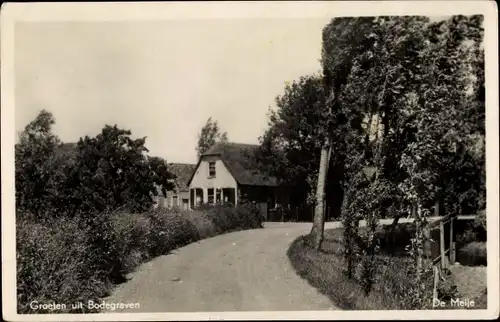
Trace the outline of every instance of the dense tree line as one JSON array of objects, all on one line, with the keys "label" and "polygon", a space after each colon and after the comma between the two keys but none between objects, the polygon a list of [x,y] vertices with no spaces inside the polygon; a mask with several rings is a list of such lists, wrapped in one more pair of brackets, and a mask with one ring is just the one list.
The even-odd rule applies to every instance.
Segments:
[{"label": "dense tree line", "polygon": [[19,141],[15,147],[15,165],[16,205],[18,213],[29,213],[40,219],[49,219],[55,216],[79,216],[124,209],[134,212],[141,212],[153,206],[153,197],[173,188],[169,180],[173,178],[167,167],[167,163],[162,158],[146,156],[145,138],[132,139],[130,131],[107,125],[102,130],[97,136],[81,138],[76,144],[62,143],[58,137],[52,133],[52,127],[56,122],[50,112],[44,110],[20,132]]},{"label": "dense tree line", "polygon": [[[309,240],[311,246],[319,250],[323,239],[326,187],[333,185],[340,187],[341,206],[339,215],[344,223],[344,238],[348,274],[351,275],[360,252],[366,274],[366,290],[370,291],[370,282],[373,278],[372,259],[377,249],[375,231],[380,217],[388,216],[397,219],[402,216],[414,216],[417,234],[410,251],[416,258],[415,276],[418,285],[425,269],[422,262],[423,244],[426,238],[427,217],[432,214],[437,202],[442,212],[453,215],[485,213],[485,182],[484,65],[482,16],[455,16],[439,21],[430,21],[426,16],[395,17],[334,18],[323,30],[322,75],[305,76],[287,85],[282,95],[277,97],[277,108],[270,112],[268,129],[261,139],[260,157],[270,172],[301,187],[315,206],[315,217]],[[360,236],[357,223],[362,219],[367,220],[369,231]],[[421,289],[416,288],[418,299]]]}]

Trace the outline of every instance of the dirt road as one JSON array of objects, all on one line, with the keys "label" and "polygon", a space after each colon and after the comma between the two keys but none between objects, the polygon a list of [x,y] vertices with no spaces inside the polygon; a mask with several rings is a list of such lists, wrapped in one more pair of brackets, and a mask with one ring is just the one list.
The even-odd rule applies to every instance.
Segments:
[{"label": "dirt road", "polygon": [[[204,240],[176,250],[173,254],[159,257],[141,266],[130,281],[119,286],[111,296],[104,301],[111,303],[139,303],[140,308],[116,310],[112,312],[164,312],[225,311],[266,311],[329,310],[336,309],[327,297],[319,293],[305,281],[296,275],[288,260],[286,253],[290,243],[298,236],[309,232],[312,224],[282,223],[268,223],[264,229],[251,230],[231,233]],[[327,228],[333,228],[334,223],[327,223]]]}]

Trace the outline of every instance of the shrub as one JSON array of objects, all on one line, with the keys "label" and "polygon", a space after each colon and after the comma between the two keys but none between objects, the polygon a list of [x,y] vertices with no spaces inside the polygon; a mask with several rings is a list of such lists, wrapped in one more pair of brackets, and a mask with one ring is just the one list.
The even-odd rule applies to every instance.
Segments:
[{"label": "shrub", "polygon": [[[17,251],[16,255],[17,275],[18,313],[51,313],[47,310],[33,310],[29,304],[36,300],[40,303],[69,303],[77,301],[85,301],[96,296],[102,296],[106,293],[108,285],[99,278],[100,272],[96,270],[90,270],[89,263],[85,260],[88,249],[88,232],[77,220],[62,218],[54,220],[50,226],[34,222],[28,217],[19,214],[17,221],[16,229],[17,235]],[[61,312],[78,313],[73,311],[68,307]]]},{"label": "shrub", "polygon": [[376,234],[376,235],[380,242],[381,251],[385,253],[396,255],[397,254],[406,254],[405,246],[411,244],[411,239],[414,235],[416,231],[415,227],[413,223],[399,223],[391,230],[391,226],[380,226]]},{"label": "shrub", "polygon": [[230,204],[225,204],[223,205],[219,204],[212,206],[205,206],[204,210],[205,210],[208,217],[214,224],[219,233],[225,232],[229,232],[244,229],[251,229],[262,228],[262,219],[259,211],[257,207],[250,203],[241,203],[236,207]]},{"label": "shrub", "polygon": [[216,228],[218,233],[226,232],[231,231],[232,222],[235,220],[234,211],[229,208],[234,208],[234,206],[225,204],[224,205],[218,204],[213,206],[206,206],[205,211],[208,217],[214,224]]},{"label": "shrub", "polygon": [[[262,227],[259,217],[252,206],[235,207],[218,205],[213,207],[206,207],[203,211],[187,212],[180,212],[164,209],[156,209],[140,214],[118,212],[95,214],[87,214],[73,218],[63,217],[47,221],[23,214],[17,215],[17,275],[18,309],[19,313],[54,313],[31,309],[28,304],[33,301],[63,303],[85,302],[89,299],[97,299],[107,295],[113,284],[126,281],[125,275],[133,271],[142,263],[156,256],[167,254],[174,249],[188,244],[197,240],[232,231]],[[63,310],[58,310],[59,313],[76,313],[69,306]],[[91,312],[85,308],[83,312]]]},{"label": "shrub", "polygon": [[450,299],[454,299],[460,296],[459,295],[458,289],[454,282],[452,278],[450,278],[450,274],[447,274],[447,275],[444,280],[440,281],[437,288],[438,298],[443,301],[449,301]]},{"label": "shrub", "polygon": [[260,212],[256,205],[251,203],[243,203],[236,208],[237,220],[236,222],[240,224],[239,228],[243,229],[254,228],[263,228],[262,222],[263,218],[261,217]]},{"label": "shrub", "polygon": [[151,236],[153,229],[150,219],[141,214],[122,213],[124,214],[115,214],[110,217],[112,227],[117,240],[121,241],[123,249],[123,255],[121,267],[123,275],[134,271],[137,266],[151,257],[150,249],[152,248],[151,241]]},{"label": "shrub", "polygon": [[89,241],[88,248],[85,258],[88,262],[92,271],[96,271],[101,273],[101,280],[109,279],[112,283],[120,283],[125,281],[122,273],[124,268],[123,261],[127,254],[128,245],[122,241],[119,230],[115,229],[113,218],[119,214],[113,213],[101,213],[90,217],[86,221],[89,230],[88,241]]},{"label": "shrub", "polygon": [[191,222],[196,229],[196,232],[199,239],[209,238],[218,235],[218,230],[213,221],[209,217],[206,212],[198,211],[187,211],[182,213],[182,214],[187,220]]},{"label": "shrub", "polygon": [[174,249],[188,244],[194,241],[198,240],[198,236],[196,227],[189,220],[178,213],[172,212],[170,210],[158,208],[145,213],[145,215],[150,221],[153,228],[150,236],[149,245],[151,245],[150,251],[152,256],[158,256],[167,254]]}]

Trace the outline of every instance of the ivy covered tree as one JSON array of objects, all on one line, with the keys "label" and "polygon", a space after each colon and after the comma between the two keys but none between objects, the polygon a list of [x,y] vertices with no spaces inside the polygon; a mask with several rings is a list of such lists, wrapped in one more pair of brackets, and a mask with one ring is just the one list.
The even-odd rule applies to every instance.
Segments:
[{"label": "ivy covered tree", "polygon": [[[377,250],[376,229],[379,219],[388,216],[394,218],[393,229],[401,216],[411,216],[415,219],[416,233],[410,253],[415,256],[415,298],[422,300],[426,295],[422,275],[426,270],[423,259],[423,245],[428,241],[427,219],[433,211],[437,200],[443,205],[447,214],[470,213],[484,213],[485,202],[484,113],[484,55],[482,47],[483,31],[481,16],[456,16],[432,23],[426,16],[399,17],[334,18],[323,30],[322,75],[302,78],[285,89],[285,94],[277,101],[278,109],[270,114],[270,128],[263,137],[262,147],[267,153],[269,168],[282,177],[302,183],[316,203],[315,217],[310,235],[311,245],[318,250],[321,246],[324,226],[324,187],[333,181],[341,182],[342,192],[342,216],[348,275],[352,277],[355,267],[362,267],[362,282],[366,291],[370,291],[375,274],[374,256]],[[360,219],[366,220],[368,228],[361,233],[358,228]],[[361,266],[355,264],[361,258]]]},{"label": "ivy covered tree", "polygon": [[[481,17],[455,16],[447,20],[431,23],[426,17],[381,17],[363,20],[356,18],[335,19],[324,29],[323,60],[325,79],[331,79],[330,92],[338,92],[336,101],[341,107],[332,119],[339,121],[339,113],[345,116],[345,126],[339,125],[345,137],[334,140],[337,152],[345,157],[345,201],[343,209],[344,233],[348,261],[352,261],[358,247],[352,240],[362,241],[362,253],[371,248],[372,232],[360,240],[357,229],[357,221],[361,218],[376,222],[376,217],[388,212],[397,219],[405,213],[414,216],[418,234],[415,239],[416,279],[418,284],[422,271],[422,248],[426,238],[426,220],[438,199],[446,196],[447,205],[458,204],[462,208],[477,209],[482,204],[484,188],[483,138],[481,133],[484,128],[484,90],[481,70],[484,66],[481,47],[482,36]],[[366,178],[359,174],[361,166],[373,166],[376,170],[374,181],[366,184]],[[362,117],[368,130],[363,141],[359,137],[359,122]],[[366,204],[372,204],[372,209],[364,209]],[[346,148],[349,141],[353,144],[351,149]],[[354,31],[348,27],[358,25]],[[378,197],[371,201],[369,195]]]},{"label": "ivy covered tree", "polygon": [[[455,16],[447,20],[429,25],[425,49],[421,53],[422,57],[427,63],[423,67],[418,90],[413,95],[413,99],[402,105],[403,112],[410,118],[407,127],[413,130],[413,136],[402,154],[400,166],[408,175],[399,185],[407,205],[413,212],[417,230],[414,242],[416,261],[416,280],[421,285],[416,297],[421,298],[421,292],[425,291],[420,275],[427,269],[423,265],[423,244],[426,238],[427,217],[431,214],[433,204],[446,190],[448,199],[459,203],[464,194],[471,189],[476,193],[476,200],[480,200],[483,193],[481,186],[481,171],[476,171],[476,176],[468,186],[451,179],[450,171],[465,170],[467,166],[463,158],[467,153],[467,145],[474,141],[474,135],[478,134],[476,117],[480,118],[482,113],[472,113],[475,117],[469,118],[463,115],[471,111],[465,104],[472,102],[470,91],[474,82],[471,74],[472,64],[470,58],[472,43],[481,38],[480,33],[481,18],[475,17]],[[476,29],[475,35],[480,36],[475,40],[471,38],[470,29]],[[449,214],[453,215],[452,209],[448,209]],[[454,189],[445,189],[451,185]]]},{"label": "ivy covered tree", "polygon": [[[362,17],[360,18],[334,18],[323,30],[323,45],[321,61],[323,67],[324,87],[325,85],[327,118],[326,129],[328,135],[323,148],[323,157],[334,158],[337,170],[337,180],[341,182],[343,193],[343,210],[347,207],[356,186],[361,183],[355,181],[362,178],[358,175],[366,165],[365,158],[366,115],[368,114],[366,103],[369,98],[369,93],[366,93],[366,84],[362,84],[363,90],[354,95],[365,100],[360,104],[349,104],[350,94],[354,92],[348,88],[355,87],[357,91],[361,87],[360,78],[351,77],[355,72],[365,68],[366,62],[362,60],[369,56],[375,42],[373,31],[376,20],[372,17]],[[319,249],[323,240],[324,222],[324,213],[318,207],[310,235],[314,242],[314,248]],[[353,214],[343,215],[343,222],[345,243],[350,245],[354,241],[357,227],[357,219]],[[325,163],[320,160],[320,169]]]}]

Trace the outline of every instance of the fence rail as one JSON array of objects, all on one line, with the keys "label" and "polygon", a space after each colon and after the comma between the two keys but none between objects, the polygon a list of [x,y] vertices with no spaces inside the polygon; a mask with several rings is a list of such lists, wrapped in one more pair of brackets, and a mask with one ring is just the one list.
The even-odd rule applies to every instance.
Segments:
[{"label": "fence rail", "polygon": [[[433,292],[433,298],[437,300],[437,291],[439,280],[444,278],[443,271],[449,268],[450,266],[455,264],[456,256],[455,226],[458,220],[472,220],[476,217],[473,215],[462,215],[453,217],[449,216],[443,216],[435,219],[429,226],[431,231],[434,230],[439,229],[439,235],[438,240],[431,240],[431,257],[433,266],[434,287]],[[437,256],[433,256],[432,249],[435,249],[439,247],[439,253]],[[449,242],[445,243],[448,238]]]}]

